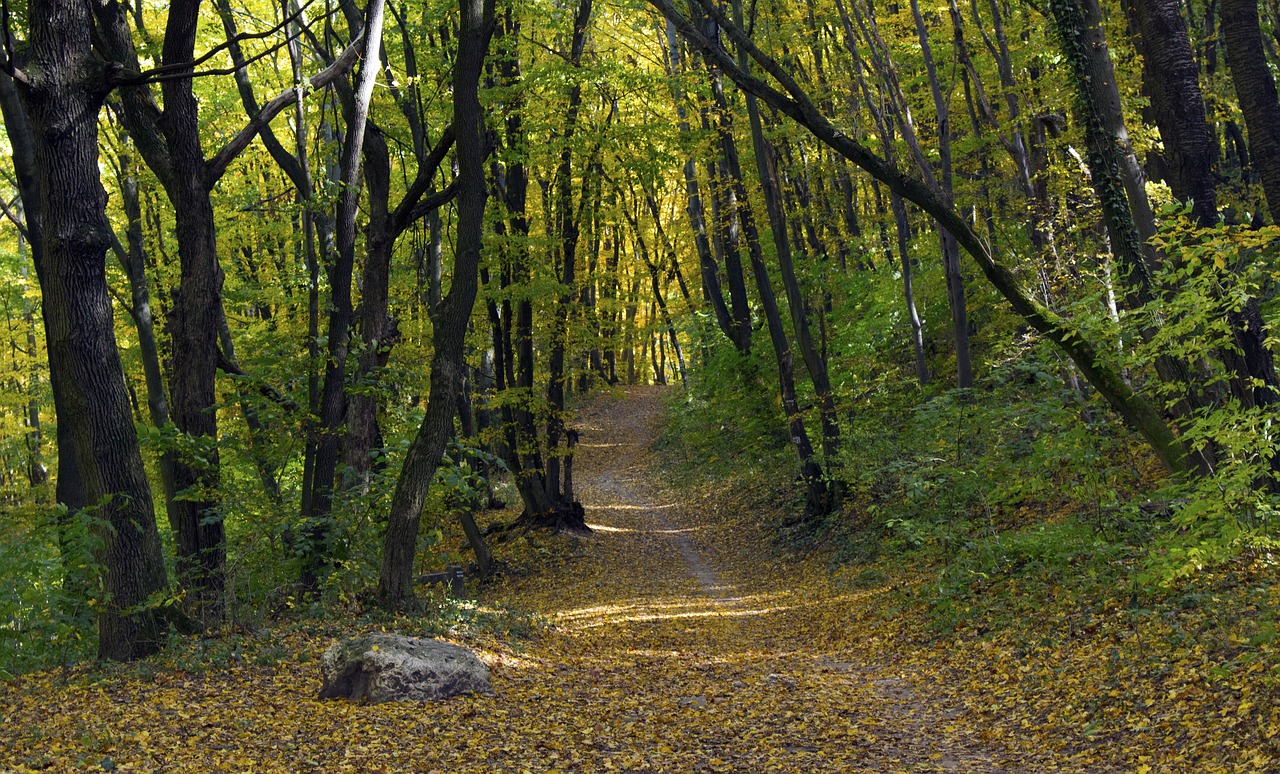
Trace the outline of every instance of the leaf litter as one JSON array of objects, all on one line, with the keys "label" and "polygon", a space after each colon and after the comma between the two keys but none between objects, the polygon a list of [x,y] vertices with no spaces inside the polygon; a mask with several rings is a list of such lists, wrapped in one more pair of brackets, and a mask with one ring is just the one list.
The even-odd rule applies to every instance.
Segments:
[{"label": "leaf litter", "polygon": [[661,389],[629,388],[598,399],[581,411],[576,477],[593,535],[557,541],[562,555],[534,572],[513,574],[483,591],[481,604],[536,612],[545,622],[528,641],[459,626],[445,637],[475,649],[491,668],[495,692],[437,703],[365,705],[315,700],[321,682],[316,657],[337,636],[357,633],[340,625],[267,631],[257,644],[211,668],[193,671],[169,662],[43,672],[0,684],[0,768],[13,771],[113,770],[140,771],[697,772],[1263,771],[1272,767],[1280,719],[1270,693],[1275,651],[1237,647],[1228,653],[1192,639],[1175,648],[1161,619],[1139,623],[1117,604],[1083,626],[1067,612],[1051,623],[1069,628],[1037,643],[1014,631],[980,634],[972,629],[941,639],[930,632],[919,597],[929,573],[903,568],[873,589],[845,582],[818,556],[782,557],[753,494],[730,482],[679,491],[664,484],[649,448],[664,420]]}]

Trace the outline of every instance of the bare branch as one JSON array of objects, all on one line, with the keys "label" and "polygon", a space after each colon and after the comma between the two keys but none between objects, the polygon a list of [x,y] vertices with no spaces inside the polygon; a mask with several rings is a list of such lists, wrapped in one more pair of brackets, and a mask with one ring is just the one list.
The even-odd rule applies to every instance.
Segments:
[{"label": "bare branch", "polygon": [[[217,74],[229,74],[235,70],[223,72],[219,70],[194,73],[195,68],[231,47],[245,41],[263,39],[273,36],[300,17],[315,0],[308,0],[308,2],[271,29],[257,33],[241,32],[192,61],[167,64],[144,72],[119,82],[123,85],[135,85],[158,82],[175,78],[186,78]],[[248,60],[245,64],[261,58],[278,48],[278,46]]]},{"label": "bare branch", "polygon": [[440,139],[420,165],[413,181],[390,219],[390,232],[393,238],[399,235],[417,220],[426,215],[429,211],[417,212],[418,201],[427,191],[438,170],[455,141],[454,128],[451,124],[445,128]]},{"label": "bare branch", "polygon": [[[258,116],[252,120],[207,163],[206,185],[212,188],[225,172],[229,163],[248,147],[259,132],[287,107],[295,102],[298,86],[282,92],[264,105]],[[320,90],[331,84],[349,70],[358,58],[363,34],[351,42],[333,63],[309,80],[305,90],[311,91]]]}]

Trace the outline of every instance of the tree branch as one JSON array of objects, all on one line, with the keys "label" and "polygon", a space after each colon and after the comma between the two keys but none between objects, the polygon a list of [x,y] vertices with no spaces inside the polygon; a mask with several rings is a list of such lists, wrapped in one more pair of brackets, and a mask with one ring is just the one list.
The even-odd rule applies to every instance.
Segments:
[{"label": "tree branch", "polygon": [[[183,62],[163,65],[116,82],[122,85],[138,85],[176,78],[185,78],[216,74],[229,74],[235,71],[207,71],[195,74],[194,69],[223,51],[244,41],[263,39],[276,34],[301,16],[315,0],[310,0],[285,19],[280,23],[267,31],[253,33],[243,32],[236,35],[197,58],[189,62]],[[246,64],[262,58],[278,48],[277,46],[250,59]]]},{"label": "tree branch", "polygon": [[[419,166],[415,177],[390,219],[390,234],[393,239],[398,236],[418,219],[426,215],[430,210],[418,211],[419,200],[426,192],[455,141],[454,127],[451,123],[444,130],[439,140]],[[434,206],[439,207],[445,203],[446,199]]]},{"label": "tree branch", "polygon": [[[210,159],[207,166],[206,185],[212,188],[225,172],[231,161],[248,147],[259,132],[287,107],[296,101],[297,86],[282,92],[264,105],[258,116],[253,119],[230,141]],[[322,89],[331,84],[350,69],[358,58],[362,35],[350,43],[333,63],[309,80],[305,90],[313,91]]]}]

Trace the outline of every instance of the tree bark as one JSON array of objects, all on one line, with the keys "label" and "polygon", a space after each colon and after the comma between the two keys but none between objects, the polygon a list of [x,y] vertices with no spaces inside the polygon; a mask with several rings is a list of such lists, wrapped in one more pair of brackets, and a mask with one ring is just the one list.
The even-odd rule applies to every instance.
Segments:
[{"label": "tree bark", "polygon": [[1248,131],[1249,151],[1253,167],[1261,178],[1273,223],[1280,223],[1280,101],[1263,45],[1257,0],[1222,0],[1222,36],[1226,43],[1226,58]]},{"label": "tree bark", "polygon": [[[569,312],[574,299],[576,274],[576,255],[579,237],[577,211],[572,197],[573,177],[573,139],[581,106],[582,86],[575,73],[569,91],[558,166],[555,173],[554,209],[555,236],[560,268],[560,282],[565,288],[556,307],[550,356],[547,394],[548,412],[546,431],[547,458],[546,463],[546,484],[549,497],[559,507],[565,505],[562,488],[559,446],[564,430],[565,396],[565,362],[569,333]],[[574,19],[568,63],[575,70],[580,67],[593,5],[592,0],[579,0]]]},{"label": "tree bark", "polygon": [[[969,350],[968,319],[963,279],[961,272],[959,247],[953,235],[944,227],[939,228],[940,249],[943,259],[948,299],[952,320],[952,332],[957,362],[957,387],[968,388],[973,386],[972,368]],[[942,93],[926,26],[917,0],[909,0],[934,103],[938,126],[939,172],[939,189],[946,206],[953,206],[950,108]]]},{"label": "tree bark", "polygon": [[385,4],[384,0],[370,0],[366,13],[362,62],[350,107],[341,164],[339,198],[335,219],[336,256],[329,275],[331,291],[328,331],[329,351],[321,395],[318,438],[313,473],[313,493],[303,518],[308,545],[302,573],[303,584],[313,588],[326,562],[337,465],[342,439],[341,429],[346,416],[346,366],[353,320],[352,286],[355,258],[356,222],[360,191],[361,166],[370,103],[378,75]]},{"label": "tree bark", "polygon": [[[36,163],[36,139],[27,108],[18,92],[14,80],[7,74],[0,72],[0,110],[12,151],[15,177],[22,202],[33,264],[39,279],[45,265],[44,256],[41,179],[43,174]],[[88,504],[71,437],[71,425],[69,421],[56,421],[55,438],[58,457],[55,490],[55,501],[65,508],[65,516],[59,520],[59,541],[63,564],[63,591],[70,599],[82,602],[88,597],[90,580],[79,567],[81,563],[75,555],[69,530],[73,517]],[[50,381],[53,393],[55,414],[59,419],[68,416],[68,410],[62,403],[61,375],[50,361]]]},{"label": "tree bark", "polygon": [[394,493],[385,534],[378,597],[387,606],[400,608],[414,601],[413,568],[421,512],[425,496],[454,429],[454,394],[464,369],[463,353],[466,331],[477,292],[479,259],[482,247],[487,189],[484,167],[484,115],[479,96],[479,80],[494,25],[494,0],[460,0],[461,20],[453,78],[454,118],[457,139],[458,189],[457,207],[458,223],[452,285],[442,304],[434,330],[430,390],[426,415],[409,449]]},{"label": "tree bark", "polygon": [[[514,474],[528,517],[539,521],[555,510],[547,491],[544,463],[539,444],[534,412],[535,354],[533,331],[533,303],[529,292],[520,292],[513,311],[509,302],[504,303],[506,328],[510,349],[507,360],[508,387],[517,391],[519,397],[512,409],[515,422],[513,451],[519,457],[520,467]],[[504,9],[502,47],[497,56],[497,68],[504,85],[512,89],[513,95],[504,118],[507,145],[512,157],[495,177],[509,221],[508,286],[530,282],[531,277],[529,262],[529,223],[527,211],[528,170],[525,161],[528,151],[523,124],[524,101],[522,75],[517,43],[521,28],[512,3]]]},{"label": "tree bark", "polygon": [[107,197],[100,181],[97,118],[105,94],[103,69],[92,50],[89,4],[68,0],[36,0],[29,6],[31,74],[24,96],[32,124],[43,234],[43,259],[37,267],[42,287],[47,343],[55,390],[89,503],[95,508],[94,529],[101,541],[99,554],[106,597],[98,609],[99,657],[128,660],[150,654],[161,646],[167,630],[151,596],[166,593],[168,585],[149,487],[133,422],[116,340],[104,267],[111,234],[105,211]]},{"label": "tree bark", "polygon": [[[694,235],[695,246],[699,259],[703,296],[711,308],[718,326],[727,337],[734,340],[733,322],[726,304],[719,278],[719,268],[713,252],[707,228],[705,211],[699,186],[696,161],[691,157],[686,159],[683,168],[686,196],[686,209]],[[682,136],[692,135],[685,105],[685,96],[675,80],[681,73],[682,60],[679,42],[673,25],[668,21],[666,28],[668,59],[668,73],[677,110],[678,126]]]},{"label": "tree bark", "polygon": [[1211,148],[1204,101],[1199,82],[1199,68],[1192,51],[1179,0],[1127,0],[1140,32],[1138,47],[1143,56],[1143,80],[1150,97],[1152,111],[1164,145],[1163,155],[1169,171],[1168,181],[1175,197],[1191,204],[1194,217],[1203,227],[1217,224],[1217,214],[1213,152]]}]

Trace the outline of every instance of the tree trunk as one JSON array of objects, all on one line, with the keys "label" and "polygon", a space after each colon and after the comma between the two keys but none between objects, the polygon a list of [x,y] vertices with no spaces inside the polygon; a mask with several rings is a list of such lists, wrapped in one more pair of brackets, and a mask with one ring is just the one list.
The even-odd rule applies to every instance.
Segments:
[{"label": "tree trunk", "polygon": [[[787,234],[787,219],[783,208],[781,187],[778,178],[775,154],[766,141],[756,97],[747,94],[746,103],[755,159],[795,335],[802,358],[813,382],[818,401],[822,433],[823,452],[829,464],[838,450],[840,439],[834,396],[829,377],[827,363],[814,343],[806,307],[792,260],[790,245]],[[745,52],[739,50],[739,66],[746,72],[750,72],[750,61]],[[738,24],[743,23],[741,0],[733,0],[733,8]]]},{"label": "tree trunk", "polygon": [[1140,36],[1138,47],[1143,56],[1143,79],[1164,147],[1163,156],[1169,172],[1168,181],[1175,197],[1182,201],[1191,203],[1193,216],[1203,227],[1217,224],[1217,213],[1213,153],[1211,148],[1204,101],[1199,82],[1199,68],[1192,51],[1179,0],[1126,0],[1136,20]]},{"label": "tree trunk", "polygon": [[1222,36],[1226,43],[1226,57],[1241,110],[1245,118],[1252,164],[1262,181],[1273,223],[1280,223],[1280,101],[1263,44],[1256,0],[1222,0]]},{"label": "tree trunk", "polygon": [[[17,186],[23,205],[33,264],[39,278],[44,266],[44,249],[41,180],[43,174],[36,162],[36,140],[28,111],[11,77],[0,71],[0,110],[13,154],[12,158]],[[59,522],[59,538],[63,567],[63,592],[76,604],[82,604],[89,594],[90,580],[80,568],[81,563],[72,548],[69,527],[74,516],[88,504],[71,437],[71,422],[56,421],[55,438],[58,458],[55,491],[55,501],[66,510]],[[63,392],[58,385],[60,374],[51,363],[49,376],[53,393],[55,417],[67,417],[68,409],[61,404]]]},{"label": "tree trunk", "polygon": [[[512,315],[511,302],[504,301],[506,335],[510,349],[507,358],[508,388],[516,390],[519,397],[511,409],[516,423],[512,437],[514,453],[519,457],[520,467],[513,471],[528,517],[537,520],[544,518],[555,508],[548,496],[534,413],[535,354],[533,332],[533,305],[529,292],[520,292]],[[524,160],[528,151],[523,125],[522,74],[518,51],[520,25],[513,6],[509,4],[504,8],[502,47],[496,54],[497,69],[505,86],[511,88],[513,95],[504,118],[507,144],[514,157],[495,176],[509,220],[509,247],[506,285],[528,283],[531,278],[529,263],[529,223],[526,211],[527,205],[528,171]]]},{"label": "tree trunk", "polygon": [[[217,263],[214,218],[205,159],[200,145],[200,119],[190,77],[178,77],[163,81],[164,116],[162,127],[173,177],[167,192],[175,210],[181,276],[169,322],[173,367],[169,380],[174,424],[200,447],[199,457],[178,455],[173,482],[178,493],[177,510],[178,573],[183,585],[195,593],[193,602],[199,618],[212,622],[221,618],[226,553],[224,519],[219,500],[220,481],[215,388],[217,356],[217,325],[222,279]],[[165,65],[191,70],[201,0],[175,0],[171,3],[161,59]]]},{"label": "tree trunk", "polygon": [[[548,390],[546,484],[549,497],[559,508],[564,502],[561,478],[561,463],[558,450],[564,430],[565,392],[566,381],[565,362],[569,333],[569,312],[574,300],[576,273],[576,255],[579,237],[579,227],[572,194],[573,178],[573,138],[581,105],[582,87],[575,73],[569,92],[558,167],[555,173],[554,211],[555,236],[561,272],[560,281],[566,288],[556,307],[549,361]],[[574,69],[580,68],[593,4],[592,0],[579,0],[574,19],[568,63]]]},{"label": "tree trunk", "polygon": [[[118,160],[121,174],[120,185],[122,203],[126,218],[126,246],[117,256],[129,281],[132,301],[131,313],[138,333],[139,349],[143,367],[149,413],[154,427],[163,429],[171,422],[151,309],[149,286],[146,274],[146,257],[143,241],[142,218],[137,179],[130,156],[122,155]],[[168,521],[176,533],[181,519],[174,497],[177,490],[175,480],[175,453],[171,450],[164,450],[160,456],[159,463]]]},{"label": "tree trunk", "polygon": [[331,291],[328,332],[329,349],[320,407],[320,426],[313,472],[313,491],[307,511],[303,515],[307,542],[302,577],[304,586],[314,587],[326,563],[327,546],[330,539],[331,515],[337,465],[341,443],[341,427],[346,417],[346,366],[353,320],[352,285],[355,257],[356,221],[360,192],[359,184],[369,107],[378,74],[385,4],[384,0],[370,0],[366,13],[362,58],[363,64],[355,86],[341,163],[339,199],[335,219],[336,256],[329,276]]},{"label": "tree trunk", "polygon": [[[726,178],[736,199],[736,210],[746,241],[757,288],[778,367],[780,395],[789,426],[789,436],[798,456],[807,497],[807,515],[813,519],[827,514],[832,506],[828,484],[818,463],[800,411],[795,389],[793,358],[761,247],[760,241],[741,171],[736,145],[729,126],[721,123],[721,147],[725,155]],[[722,122],[727,121],[727,112],[721,92]]]},{"label": "tree trunk", "polygon": [[482,247],[487,190],[484,167],[484,116],[479,97],[479,81],[494,24],[494,0],[460,0],[461,22],[458,34],[458,51],[453,70],[454,123],[457,139],[458,188],[456,245],[452,285],[443,302],[433,334],[434,347],[427,412],[409,449],[393,496],[384,543],[378,598],[389,607],[403,607],[414,600],[413,569],[421,511],[425,497],[453,430],[454,394],[464,369],[463,348],[468,323],[477,292],[478,266]]},{"label": "tree trunk", "polygon": [[[1171,189],[1179,200],[1192,202],[1192,213],[1200,226],[1209,229],[1218,223],[1213,154],[1204,101],[1199,84],[1199,72],[1179,3],[1174,0],[1129,0],[1141,37],[1140,48],[1144,56],[1144,81],[1163,142]],[[1249,297],[1238,310],[1230,309],[1227,314],[1236,347],[1218,353],[1233,374],[1230,385],[1234,396],[1245,405],[1269,404],[1280,397],[1280,385],[1272,356],[1266,345],[1258,299]],[[1233,59],[1237,44],[1247,48],[1247,40],[1235,40],[1241,24],[1247,29],[1249,21],[1237,15],[1227,19],[1228,57]],[[1272,84],[1273,120],[1280,121],[1280,107],[1275,104],[1275,90]],[[1229,0],[1223,11],[1239,12]],[[1250,67],[1242,64],[1241,71],[1247,73]],[[1273,83],[1268,70],[1265,82]],[[1267,125],[1265,131],[1280,131]]]},{"label": "tree trunk", "polygon": [[[694,235],[695,247],[699,258],[703,295],[714,315],[717,325],[730,340],[734,340],[733,322],[724,298],[719,278],[719,270],[708,234],[705,213],[697,176],[697,165],[691,156],[685,161],[683,168],[686,196],[686,209]],[[668,71],[677,111],[678,125],[682,136],[691,135],[691,129],[685,106],[685,96],[678,87],[676,77],[681,73],[682,65],[680,46],[673,26],[669,21],[666,26],[668,61]]]},{"label": "tree trunk", "polygon": [[389,290],[391,255],[395,237],[389,230],[389,205],[391,170],[389,152],[381,133],[371,125],[365,132],[364,179],[368,194],[367,200],[368,220],[358,322],[359,328],[359,346],[356,371],[353,381],[365,388],[347,398],[346,431],[343,441],[344,463],[352,472],[351,486],[367,487],[372,468],[371,452],[377,447],[380,434],[378,423],[379,396],[376,389],[378,375],[388,362],[392,345],[398,337],[397,326],[389,311]]},{"label": "tree trunk", "polygon": [[[959,246],[954,237],[946,228],[940,225],[939,232],[941,254],[943,258],[948,299],[952,320],[952,331],[957,363],[957,387],[970,388],[973,383],[969,346],[968,321],[963,279],[961,272]],[[938,125],[938,139],[940,176],[939,183],[941,195],[946,206],[953,206],[950,108],[942,93],[926,26],[920,11],[918,0],[909,0],[933,98]]]},{"label": "tree trunk", "polygon": [[713,194],[713,214],[719,234],[719,243],[723,245],[723,263],[730,294],[732,324],[730,340],[743,356],[750,353],[752,334],[751,313],[741,261],[740,246],[740,230],[743,226],[740,208],[749,206],[739,195],[736,189],[734,176],[727,166],[731,157],[736,161],[737,151],[732,135],[732,116],[727,104],[720,75],[713,68],[709,69],[717,119],[715,129],[719,137],[721,160],[710,167],[715,170],[710,183]]},{"label": "tree trunk", "polygon": [[97,120],[104,93],[102,67],[92,51],[89,5],[67,0],[36,0],[29,5],[31,80],[24,93],[32,127],[40,198],[43,256],[37,268],[41,283],[48,352],[61,425],[66,425],[88,502],[93,505],[106,600],[98,607],[99,657],[126,660],[150,654],[161,646],[167,629],[156,607],[147,603],[153,595],[166,593],[168,584],[149,487],[133,422],[116,340],[104,267],[111,229],[105,214],[107,196],[100,183]]}]

